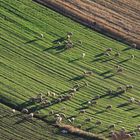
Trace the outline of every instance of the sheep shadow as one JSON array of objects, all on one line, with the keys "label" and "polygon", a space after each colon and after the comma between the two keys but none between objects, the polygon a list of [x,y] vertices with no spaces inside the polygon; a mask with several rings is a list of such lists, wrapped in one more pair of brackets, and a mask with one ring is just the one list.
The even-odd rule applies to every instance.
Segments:
[{"label": "sheep shadow", "polygon": [[121,51],[126,51],[132,49],[131,47],[128,47],[124,49]]},{"label": "sheep shadow", "polygon": [[53,46],[49,48],[44,49],[43,51],[50,51],[48,52],[55,50],[57,53],[62,52],[66,50],[65,45],[56,45],[58,46]]},{"label": "sheep shadow", "polygon": [[128,58],[126,59],[121,61],[116,64],[121,64],[126,62],[130,59]]},{"label": "sheep shadow", "polygon": [[31,40],[30,40],[24,43],[24,44],[28,44],[33,43],[39,40],[42,40],[40,38],[36,39],[38,38]]},{"label": "sheep shadow", "polygon": [[129,106],[131,104],[127,102],[125,103],[123,103],[117,106],[117,108],[126,107],[124,106]]},{"label": "sheep shadow", "polygon": [[103,60],[103,58],[97,58],[93,60],[90,62],[94,62],[98,61]]},{"label": "sheep shadow", "polygon": [[76,58],[72,60],[69,60],[69,64],[70,63],[80,60],[80,58]]},{"label": "sheep shadow", "polygon": [[103,111],[98,111],[93,115],[96,115],[104,113],[106,110],[101,110]]},{"label": "sheep shadow", "polygon": [[75,77],[70,79],[69,81],[76,81],[84,79],[84,76],[82,75],[78,76]]},{"label": "sheep shadow", "polygon": [[140,114],[139,114],[132,116],[132,118],[135,118],[140,117]]},{"label": "sheep shadow", "polygon": [[29,100],[24,102],[20,104],[19,103],[19,108],[20,110],[24,108],[26,108],[32,105],[35,105],[35,103]]},{"label": "sheep shadow", "polygon": [[109,62],[110,61],[115,59],[111,58],[110,59],[106,59],[101,61],[101,63]]},{"label": "sheep shadow", "polygon": [[123,111],[129,111],[137,109],[134,107],[130,107],[132,108],[129,108]]},{"label": "sheep shadow", "polygon": [[59,42],[62,42],[66,39],[64,37],[60,37],[60,38],[53,41],[51,42],[54,43],[55,43],[55,44]]},{"label": "sheep shadow", "polygon": [[[110,78],[116,75],[113,74],[115,73],[111,73],[112,71],[113,70],[109,70],[100,74],[99,75],[104,77],[104,79]],[[109,74],[109,75],[108,76],[108,74]]]},{"label": "sheep shadow", "polygon": [[104,53],[100,53],[100,54],[95,55],[95,58],[100,57],[104,55]]},{"label": "sheep shadow", "polygon": [[22,118],[13,124],[15,125],[23,123],[28,122],[32,123],[35,122],[34,120],[25,118],[25,117]]},{"label": "sheep shadow", "polygon": [[124,92],[123,91],[120,91],[116,92],[110,95],[112,96],[109,98],[121,97],[119,96],[123,95]]}]

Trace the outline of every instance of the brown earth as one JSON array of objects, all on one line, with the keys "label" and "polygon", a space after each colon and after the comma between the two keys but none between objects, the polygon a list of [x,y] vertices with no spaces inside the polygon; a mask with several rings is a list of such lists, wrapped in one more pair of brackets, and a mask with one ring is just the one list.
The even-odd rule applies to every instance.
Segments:
[{"label": "brown earth", "polygon": [[137,48],[140,48],[140,0],[34,0],[36,1],[47,6],[60,13],[71,18],[72,19],[100,32],[115,39],[123,42],[132,46],[134,45],[134,42],[137,46]]}]

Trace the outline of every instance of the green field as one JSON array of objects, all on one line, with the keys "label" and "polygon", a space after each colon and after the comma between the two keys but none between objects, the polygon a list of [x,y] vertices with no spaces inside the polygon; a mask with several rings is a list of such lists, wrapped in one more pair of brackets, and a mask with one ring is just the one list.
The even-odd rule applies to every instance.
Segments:
[{"label": "green field", "polygon": [[[124,127],[129,131],[134,131],[139,122],[140,114],[140,106],[135,103],[123,106],[123,104],[127,102],[130,97],[134,97],[136,100],[140,100],[140,51],[138,50],[131,49],[126,45],[111,39],[85,27],[47,8],[29,0],[1,0],[0,3],[0,79],[0,102],[2,103],[0,106],[0,115],[4,116],[4,110],[9,111],[9,107],[17,109],[19,111],[24,107],[33,111],[40,110],[40,116],[49,121],[54,117],[50,116],[47,116],[50,110],[62,112],[68,117],[77,115],[81,108],[86,108],[86,114],[78,115],[72,125],[76,126],[83,123],[82,128],[91,132],[108,136],[109,131],[107,126],[114,124],[118,121],[124,121],[114,129],[118,130]],[[18,124],[19,130],[27,128],[25,132],[26,136],[22,133],[17,134],[18,130],[14,130],[15,126],[11,125],[7,127],[13,121],[19,120],[17,116],[14,118],[3,118],[0,122],[0,132],[4,138],[1,139],[10,139],[9,136],[15,139],[21,139],[19,138],[30,139],[28,135],[29,135],[35,139],[43,138],[50,139],[72,139],[72,136],[61,136],[56,128],[38,119],[28,125],[28,122]],[[41,108],[39,104],[29,104],[28,100],[40,93],[47,95],[48,90],[54,92],[59,96],[67,93],[68,90],[72,88],[75,83],[83,84],[83,81],[87,82],[88,86],[80,89],[70,101],[66,101],[51,105],[50,107]],[[64,37],[66,37],[67,32],[73,32],[72,40],[74,43],[74,48],[66,50],[57,46],[56,40],[60,40]],[[115,92],[111,95],[108,94],[108,88],[116,91],[117,87],[129,84],[135,87],[118,97]],[[97,95],[101,96],[97,105],[87,107],[86,103]],[[81,76],[85,70],[93,71],[94,75],[82,79]],[[120,65],[125,71],[121,74],[115,74],[115,65]],[[100,55],[108,48],[112,48],[111,56]],[[109,111],[105,111],[106,105],[111,105],[114,107]],[[119,51],[121,53],[120,57],[114,59],[114,54]],[[84,120],[89,117],[94,117],[92,121],[84,123]],[[94,126],[97,120],[103,121],[100,126]],[[30,128],[34,128],[38,128],[39,134],[36,129],[35,135]],[[87,54],[84,59],[79,59],[83,53]],[[82,45],[76,44],[77,40],[82,40]],[[57,98],[52,96],[47,98],[51,101]],[[139,140],[140,136],[137,132],[135,139]],[[40,39],[36,39],[41,34],[45,36]],[[129,59],[131,55],[135,55],[135,59]],[[70,124],[67,119],[64,119],[65,124]],[[57,134],[52,134],[53,128]],[[66,107],[66,110],[61,110],[62,107]],[[34,135],[38,138],[33,137]]]}]

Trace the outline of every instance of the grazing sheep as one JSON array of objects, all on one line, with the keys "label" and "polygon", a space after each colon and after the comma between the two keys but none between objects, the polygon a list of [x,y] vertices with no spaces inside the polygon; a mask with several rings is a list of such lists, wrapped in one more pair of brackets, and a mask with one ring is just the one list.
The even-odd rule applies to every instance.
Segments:
[{"label": "grazing sheep", "polygon": [[123,68],[119,67],[117,70],[117,73],[122,73],[123,72]]},{"label": "grazing sheep", "polygon": [[59,109],[63,110],[66,110],[66,107],[62,107]]},{"label": "grazing sheep", "polygon": [[55,114],[55,117],[60,117],[60,114]]},{"label": "grazing sheep", "polygon": [[130,58],[131,59],[133,60],[135,57],[134,55],[131,55]]},{"label": "grazing sheep", "polygon": [[140,99],[138,102],[138,105],[140,105]]},{"label": "grazing sheep", "polygon": [[68,122],[72,123],[71,119],[67,119],[68,121]]},{"label": "grazing sheep", "polygon": [[140,128],[140,124],[139,124],[135,127]]},{"label": "grazing sheep", "polygon": [[20,111],[23,113],[27,113],[26,114],[29,112],[28,109],[24,108]]},{"label": "grazing sheep", "polygon": [[71,121],[74,122],[75,118],[73,117],[72,116]]},{"label": "grazing sheep", "polygon": [[33,119],[34,115],[34,113],[30,113],[29,115],[28,113],[27,119]]},{"label": "grazing sheep", "polygon": [[117,89],[117,91],[119,91],[122,90],[120,91],[124,90],[124,87],[123,86],[119,86]]},{"label": "grazing sheep", "polygon": [[69,35],[67,35],[67,40],[70,40],[71,36]]},{"label": "grazing sheep", "polygon": [[88,101],[87,104],[90,105],[91,105],[91,101]]},{"label": "grazing sheep", "polygon": [[56,103],[58,103],[62,101],[61,97],[60,99],[59,97],[57,100],[56,98]]},{"label": "grazing sheep", "polygon": [[78,124],[77,127],[77,128],[81,129],[79,128],[82,128],[82,124]]},{"label": "grazing sheep", "polygon": [[63,134],[67,134],[69,132],[67,130],[63,130],[61,131]]},{"label": "grazing sheep", "polygon": [[85,122],[91,122],[92,118],[87,118],[86,117]]},{"label": "grazing sheep", "polygon": [[114,129],[115,128],[115,124],[113,124],[108,127],[110,129]]},{"label": "grazing sheep", "polygon": [[54,113],[54,111],[52,110],[48,113],[51,115],[55,114]]},{"label": "grazing sheep", "polygon": [[119,69],[121,67],[118,65],[116,65],[115,68]]},{"label": "grazing sheep", "polygon": [[130,97],[128,101],[131,103],[134,103],[135,102],[135,98],[134,97]]},{"label": "grazing sheep", "polygon": [[82,41],[80,40],[77,42],[81,45],[82,45]]},{"label": "grazing sheep", "polygon": [[12,113],[15,113],[17,111],[14,109],[12,109]]},{"label": "grazing sheep", "polygon": [[132,85],[126,85],[126,90],[131,89],[135,86]]},{"label": "grazing sheep", "polygon": [[58,41],[58,43],[57,41],[58,45],[61,45],[61,42]]},{"label": "grazing sheep", "polygon": [[82,53],[82,58],[84,58],[86,54],[84,53]]},{"label": "grazing sheep", "polygon": [[133,43],[132,42],[132,47],[136,49],[137,48],[137,44]]},{"label": "grazing sheep", "polygon": [[40,34],[40,37],[43,38],[45,36],[42,34]]},{"label": "grazing sheep", "polygon": [[118,121],[116,122],[117,124],[122,123],[122,121]]},{"label": "grazing sheep", "polygon": [[51,95],[55,97],[56,95],[56,93],[52,92],[51,91]]},{"label": "grazing sheep", "polygon": [[106,110],[111,110],[112,109],[112,105],[108,105],[106,108]]},{"label": "grazing sheep", "polygon": [[97,120],[95,124],[97,125],[101,125],[102,123],[102,122],[98,120],[98,122]]},{"label": "grazing sheep", "polygon": [[84,76],[88,76],[93,75],[93,72],[91,71],[84,71]]},{"label": "grazing sheep", "polygon": [[106,51],[107,53],[107,51],[110,52],[112,51],[112,48],[107,48]]},{"label": "grazing sheep", "polygon": [[51,94],[51,92],[49,90],[47,93],[47,96],[50,96]]},{"label": "grazing sheep", "polygon": [[82,109],[78,112],[81,113],[85,113],[87,111],[83,109]]},{"label": "grazing sheep", "polygon": [[66,115],[63,113],[58,114],[63,118],[66,118]]},{"label": "grazing sheep", "polygon": [[70,92],[76,92],[77,90],[77,88],[74,88],[70,89]]},{"label": "grazing sheep", "polygon": [[100,95],[96,95],[93,100],[96,100],[100,98]]},{"label": "grazing sheep", "polygon": [[58,116],[60,117],[58,117],[57,116],[56,123],[61,123],[62,121],[62,117]]},{"label": "grazing sheep", "polygon": [[121,130],[122,131],[126,132],[126,131],[125,127],[122,127]]},{"label": "grazing sheep", "polygon": [[73,32],[67,32],[67,36],[68,35],[72,36],[73,34]]},{"label": "grazing sheep", "polygon": [[132,136],[130,134],[126,134],[125,137],[126,140],[132,140]]},{"label": "grazing sheep", "polygon": [[115,57],[119,57],[121,55],[118,51],[116,54],[115,52]]}]

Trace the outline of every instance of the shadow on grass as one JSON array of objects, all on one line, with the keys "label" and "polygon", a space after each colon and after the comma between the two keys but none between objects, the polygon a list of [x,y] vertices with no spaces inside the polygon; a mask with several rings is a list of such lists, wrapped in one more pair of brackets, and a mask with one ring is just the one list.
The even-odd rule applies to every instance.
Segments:
[{"label": "shadow on grass", "polygon": [[104,53],[100,53],[100,54],[95,55],[95,58],[100,57],[104,55]]},{"label": "shadow on grass", "polygon": [[111,94],[110,98],[121,97],[119,96],[123,95],[124,91],[117,91],[119,92],[114,92],[116,93]]},{"label": "shadow on grass", "polygon": [[130,108],[129,108],[123,111],[129,111],[137,109],[134,107]]},{"label": "shadow on grass", "polygon": [[127,103],[123,103],[117,106],[117,108],[118,108],[124,107],[130,105],[130,103],[126,102]]},{"label": "shadow on grass", "polygon": [[128,47],[124,49],[121,51],[126,51],[132,49],[131,47]]},{"label": "shadow on grass", "polygon": [[26,101],[23,103],[19,104],[19,107],[17,107],[21,110],[24,108],[26,108],[30,106],[35,105],[35,103],[29,100],[27,101]]},{"label": "shadow on grass", "polygon": [[31,40],[30,40],[24,43],[24,44],[28,44],[33,43],[42,39],[39,38],[37,39],[38,38]]},{"label": "shadow on grass", "polygon": [[70,79],[69,81],[76,81],[84,79],[84,76],[82,75],[78,76],[75,77]]},{"label": "shadow on grass", "polygon": [[121,64],[126,62],[131,59],[126,59],[124,60],[119,62],[116,64]]},{"label": "shadow on grass", "polygon": [[[109,70],[100,74],[99,75],[104,77],[104,79],[110,78],[116,75],[114,73],[110,73],[113,71],[111,70]],[[109,74],[109,75],[108,76],[108,74]]]},{"label": "shadow on grass", "polygon": [[61,37],[57,39],[51,42],[54,43],[62,42],[66,39],[64,37]]},{"label": "shadow on grass", "polygon": [[58,46],[54,46],[49,48],[47,48],[42,51],[48,51],[55,50],[57,54],[58,53],[62,52],[66,50],[65,45],[56,45]]},{"label": "shadow on grass", "polygon": [[132,118],[135,118],[140,117],[140,114],[139,114],[132,116]]},{"label": "shadow on grass", "polygon": [[70,63],[80,60],[80,58],[76,58],[72,60],[69,60],[69,64]]}]

